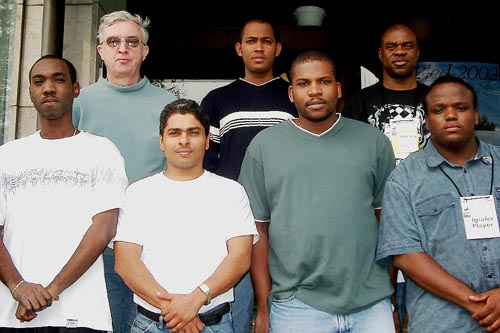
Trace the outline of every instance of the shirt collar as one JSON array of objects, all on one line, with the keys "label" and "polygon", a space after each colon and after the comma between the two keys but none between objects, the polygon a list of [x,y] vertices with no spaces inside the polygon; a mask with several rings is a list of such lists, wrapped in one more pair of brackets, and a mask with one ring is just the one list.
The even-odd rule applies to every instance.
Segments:
[{"label": "shirt collar", "polygon": [[[437,167],[443,163],[449,163],[437,150],[433,144],[431,138],[427,143],[424,149],[428,166],[431,167]],[[475,156],[472,160],[477,160],[482,159],[486,163],[491,157],[490,147],[483,141],[476,137],[479,143],[479,146]]]}]

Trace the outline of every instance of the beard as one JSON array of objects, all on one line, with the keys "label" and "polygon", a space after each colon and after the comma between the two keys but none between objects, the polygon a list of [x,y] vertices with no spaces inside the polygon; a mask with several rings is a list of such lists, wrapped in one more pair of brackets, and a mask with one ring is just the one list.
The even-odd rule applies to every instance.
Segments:
[{"label": "beard", "polygon": [[330,118],[337,112],[334,110],[331,112],[329,112],[324,114],[319,117],[314,117],[310,114],[308,112],[304,112],[300,113],[301,116],[311,122],[315,123],[319,123],[325,121]]},{"label": "beard", "polygon": [[387,73],[391,78],[398,79],[407,79],[412,77],[414,72],[414,68],[409,68],[404,70],[398,71],[396,71],[391,68],[391,69],[388,70]]}]

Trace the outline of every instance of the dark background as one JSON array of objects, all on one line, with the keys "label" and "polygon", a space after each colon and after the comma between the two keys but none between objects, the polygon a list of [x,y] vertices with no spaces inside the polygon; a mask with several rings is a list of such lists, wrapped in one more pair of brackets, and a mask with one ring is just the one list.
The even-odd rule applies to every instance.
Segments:
[{"label": "dark background", "polygon": [[500,63],[499,41],[499,13],[489,4],[470,2],[465,6],[440,2],[394,2],[369,6],[357,2],[340,4],[336,1],[307,1],[307,4],[320,4],[326,11],[326,16],[321,27],[297,26],[294,14],[295,8],[306,3],[302,1],[234,1],[230,4],[216,1],[195,2],[191,1],[146,1],[130,0],[127,5],[128,11],[150,17],[152,22],[149,45],[150,53],[143,66],[143,73],[152,79],[232,79],[243,76],[243,63],[234,50],[240,27],[246,19],[256,16],[271,17],[282,33],[284,50],[275,63],[275,75],[285,72],[294,56],[308,49],[320,49],[330,54],[336,59],[344,86],[344,91],[348,92],[359,87],[359,67],[364,66],[379,76],[381,68],[377,53],[381,32],[390,24],[400,22],[412,25],[419,35],[421,51],[420,61],[458,61]]}]

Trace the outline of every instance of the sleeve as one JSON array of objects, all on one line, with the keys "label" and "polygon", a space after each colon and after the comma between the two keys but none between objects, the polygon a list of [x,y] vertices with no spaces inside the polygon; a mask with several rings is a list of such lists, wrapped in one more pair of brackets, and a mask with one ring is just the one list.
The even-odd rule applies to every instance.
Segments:
[{"label": "sleeve", "polygon": [[358,90],[351,95],[351,97],[346,100],[344,108],[341,113],[345,117],[365,122],[367,122],[368,117],[367,108],[365,104],[361,90]]},{"label": "sleeve", "polygon": [[114,208],[119,208],[123,206],[125,191],[128,185],[128,179],[125,170],[124,159],[116,146],[108,139],[102,138],[101,150],[98,158],[100,162],[96,172],[93,193],[94,206],[96,210],[95,214]]},{"label": "sleeve", "polygon": [[141,228],[137,229],[137,221],[142,221],[145,217],[143,213],[144,208],[141,204],[141,199],[145,198],[137,195],[136,187],[135,184],[128,188],[125,195],[124,204],[119,213],[117,231],[114,241],[124,241],[137,244],[142,246],[143,244],[141,237],[141,230],[144,230],[148,228]]},{"label": "sleeve", "polygon": [[270,212],[269,205],[265,183],[264,172],[262,162],[262,156],[256,140],[253,140],[250,144],[244,157],[238,181],[242,184],[249,198],[251,207],[255,220],[262,222],[270,222]]},{"label": "sleeve", "polygon": [[257,242],[259,238],[255,223],[255,220],[251,209],[249,200],[245,190],[239,183],[230,199],[232,202],[226,205],[228,214],[227,217],[227,222],[229,225],[229,230],[228,239],[244,235],[253,235],[253,245]]},{"label": "sleeve", "polygon": [[391,142],[386,136],[377,130],[376,129],[379,140],[379,147],[377,157],[377,173],[375,181],[373,208],[374,206],[376,208],[381,207],[384,193],[384,188],[387,180],[389,176],[395,167],[395,157]]},{"label": "sleeve", "polygon": [[392,264],[391,256],[394,255],[423,251],[418,230],[411,196],[407,186],[410,181],[404,166],[400,164],[391,175],[386,184],[385,188],[380,221],[376,257],[378,263],[387,265]]},{"label": "sleeve", "polygon": [[210,136],[209,147],[205,154],[203,164],[204,169],[211,172],[216,173],[218,166],[219,161],[220,141],[220,121],[216,107],[210,92],[201,102],[201,107],[206,111],[209,116],[210,122]]}]

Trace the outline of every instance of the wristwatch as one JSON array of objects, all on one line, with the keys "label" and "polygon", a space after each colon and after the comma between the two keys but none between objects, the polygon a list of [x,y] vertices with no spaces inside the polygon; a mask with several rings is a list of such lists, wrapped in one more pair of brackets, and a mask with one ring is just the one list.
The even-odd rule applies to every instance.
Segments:
[{"label": "wristwatch", "polygon": [[397,311],[398,311],[398,304],[391,304],[392,310],[393,313]]},{"label": "wristwatch", "polygon": [[199,286],[199,288],[205,295],[206,293],[207,299],[204,305],[209,305],[211,302],[211,292],[209,288],[206,284],[203,284]]}]

